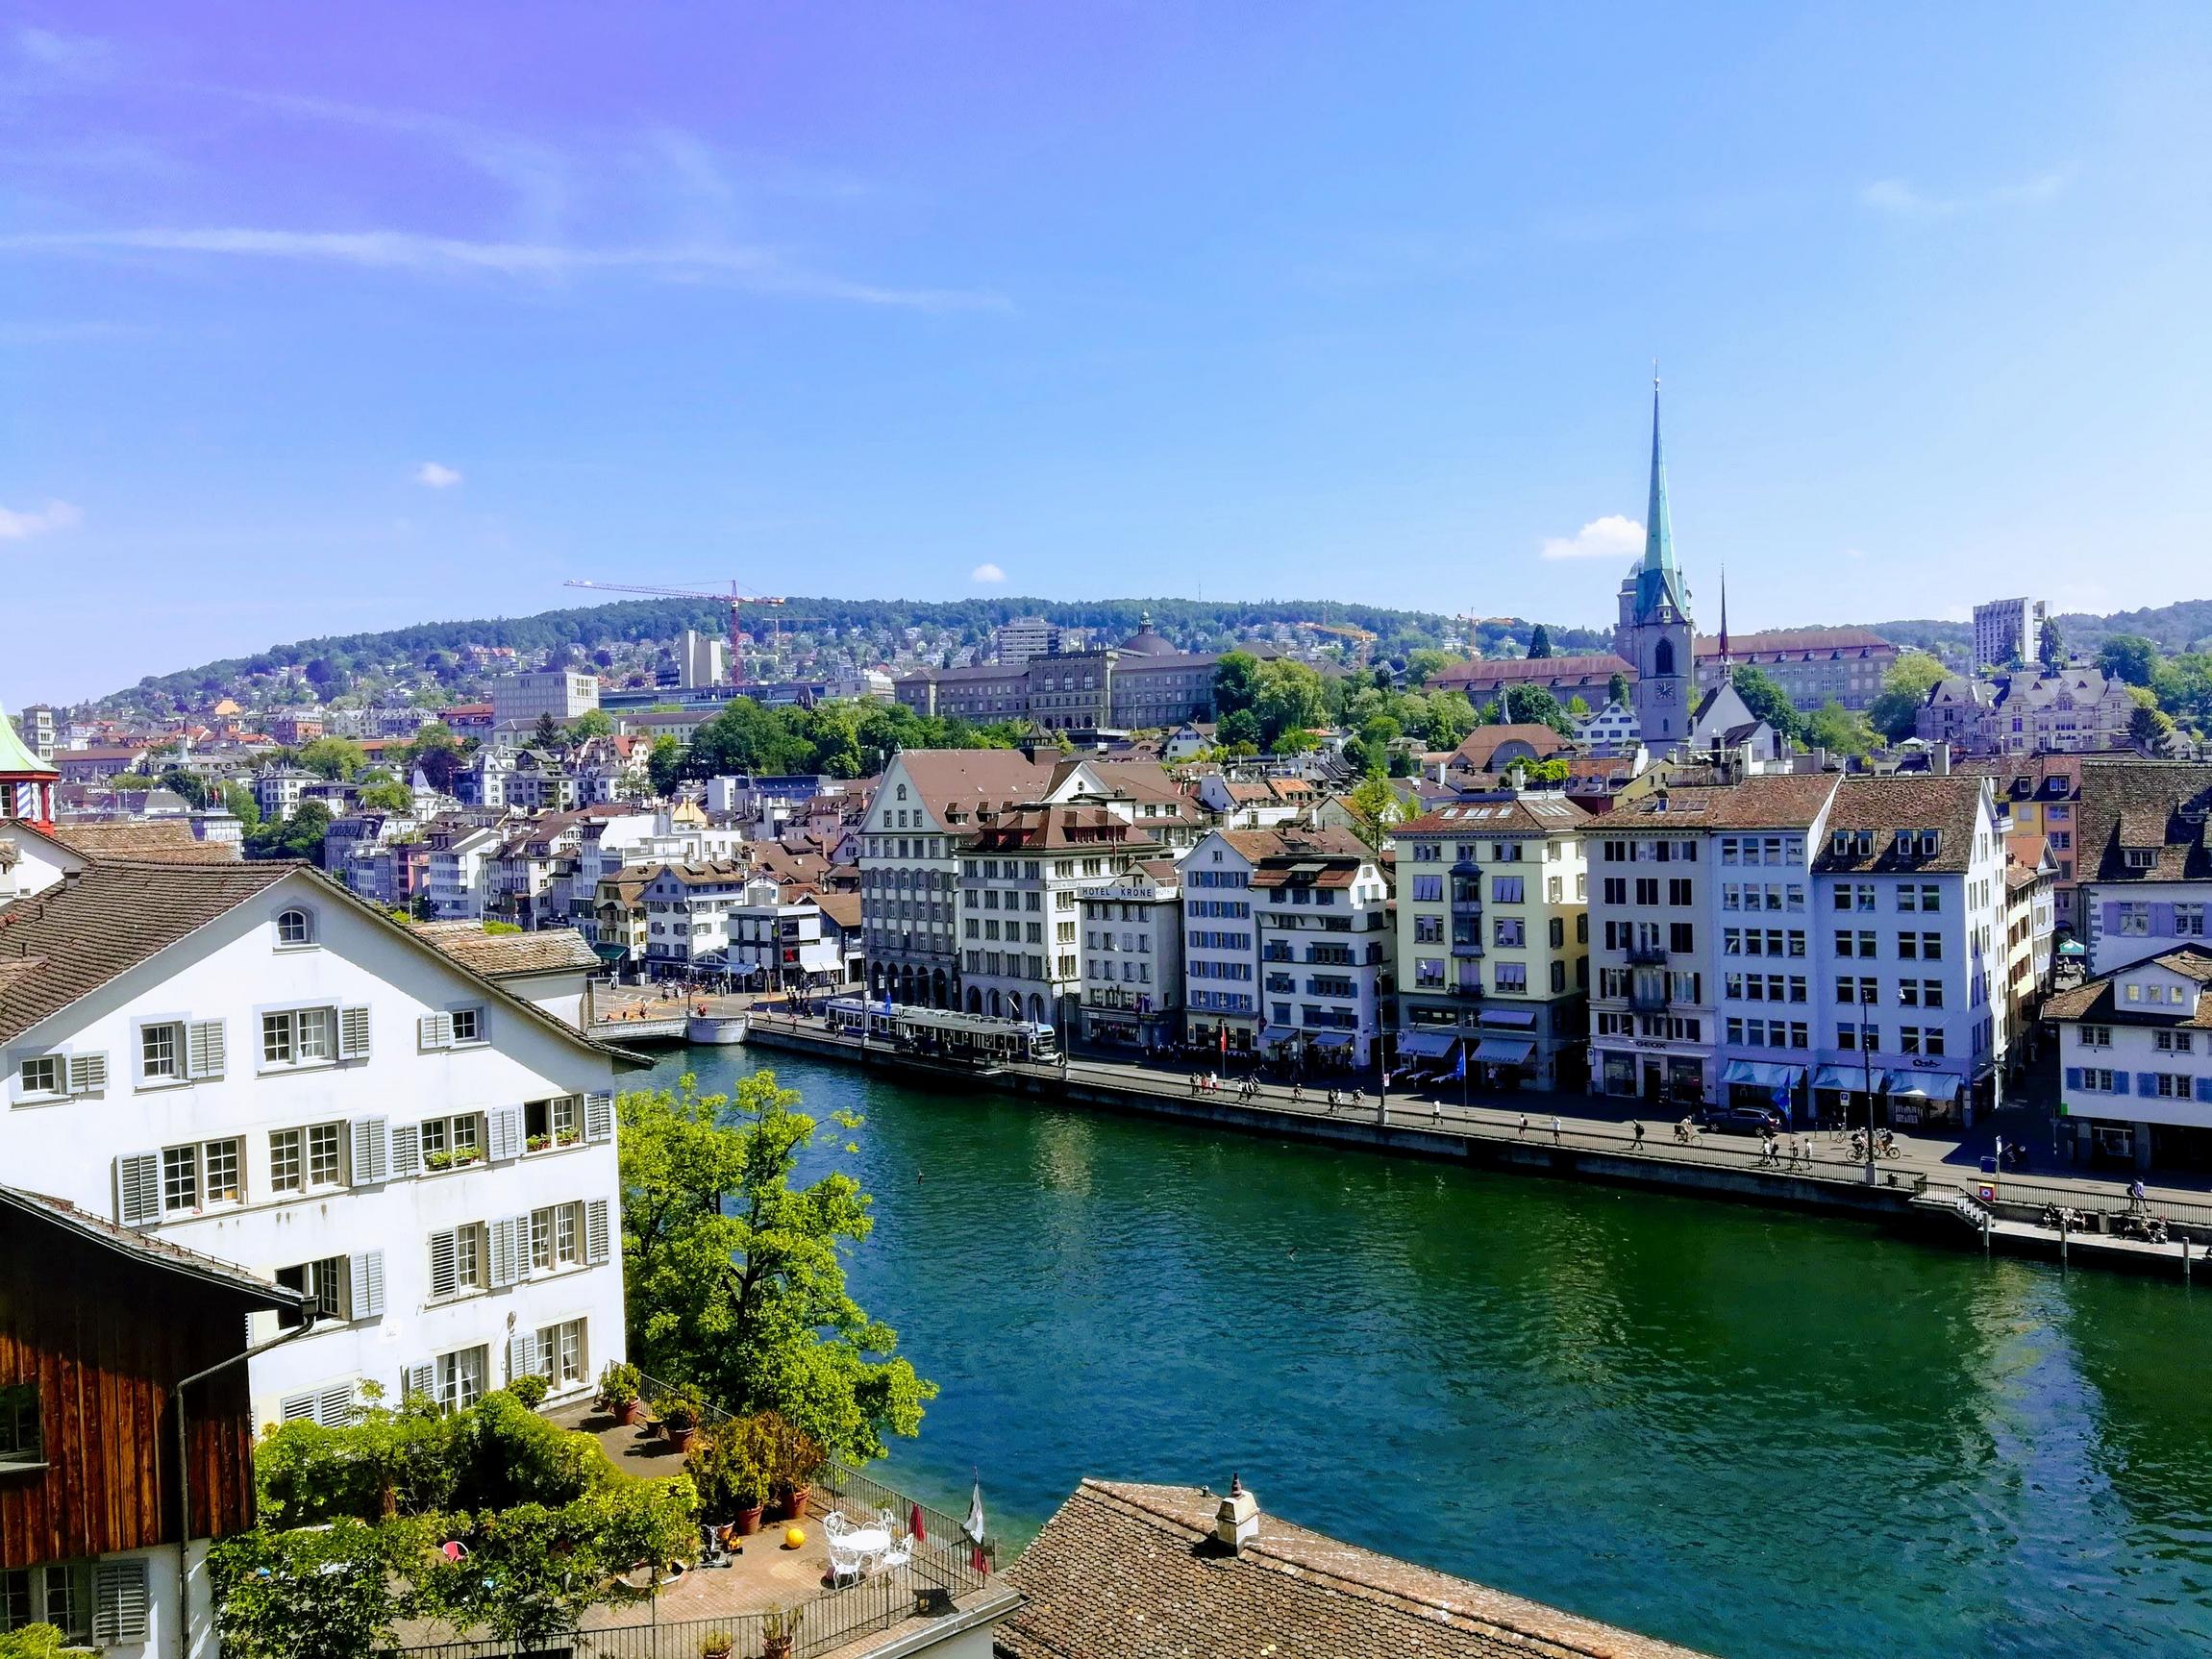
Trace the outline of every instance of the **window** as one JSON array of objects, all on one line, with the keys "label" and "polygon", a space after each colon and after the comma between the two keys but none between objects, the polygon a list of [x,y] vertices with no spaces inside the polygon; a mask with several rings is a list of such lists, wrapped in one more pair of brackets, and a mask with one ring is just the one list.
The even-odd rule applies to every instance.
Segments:
[{"label": "window", "polygon": [[2145,935],[2149,933],[2150,912],[2148,904],[2125,903],[2120,907],[2120,932],[2124,935]]},{"label": "window", "polygon": [[1677,922],[1669,924],[1669,948],[1672,953],[1688,953],[1694,951],[1694,925]]},{"label": "window", "polygon": [[311,945],[314,941],[315,931],[312,914],[307,909],[297,906],[285,908],[276,918],[277,942],[281,948],[297,948]]},{"label": "window", "polygon": [[572,1095],[527,1102],[524,1107],[526,1149],[533,1151],[577,1144],[582,1138],[582,1097]]},{"label": "window", "polygon": [[529,1242],[532,1272],[551,1272],[558,1268],[572,1267],[581,1264],[582,1204],[571,1202],[537,1209],[532,1212],[529,1224]]},{"label": "window", "polygon": [[2080,1073],[2084,1088],[2095,1092],[2111,1093],[2117,1092],[2117,1079],[2114,1072],[2110,1069],[2085,1068]]},{"label": "window", "polygon": [[146,1080],[175,1079],[182,1077],[184,1060],[184,1031],[181,1024],[164,1023],[143,1026],[140,1032],[141,1077]]},{"label": "window", "polygon": [[2112,1027],[2100,1025],[2083,1025],[2078,1028],[2080,1046],[2107,1048],[2112,1046]]},{"label": "window", "polygon": [[194,1145],[164,1150],[162,1156],[162,1204],[165,1212],[186,1212],[199,1208],[199,1149]]},{"label": "window", "polygon": [[439,1356],[435,1363],[435,1399],[440,1405],[450,1410],[464,1410],[476,1404],[485,1392],[488,1351],[484,1346],[477,1346]]},{"label": "window", "polygon": [[1523,903],[1523,891],[1524,878],[1518,876],[1506,877],[1493,877],[1493,901],[1502,904],[1518,904]]},{"label": "window", "polygon": [[[54,1626],[73,1647],[85,1646],[91,1638],[92,1570],[79,1563],[0,1571],[0,1632],[18,1630],[29,1624],[42,1623]],[[121,1632],[113,1640],[144,1640],[143,1561],[112,1561],[102,1568],[112,1582],[129,1581],[136,1585],[137,1622],[111,1622],[103,1626],[105,1631]]]},{"label": "window", "polygon": [[1519,949],[1525,945],[1525,923],[1522,919],[1500,917],[1494,921],[1495,943],[1499,948]]},{"label": "window", "polygon": [[203,1173],[207,1202],[237,1202],[240,1198],[240,1141],[235,1137],[207,1142],[203,1151]]},{"label": "window", "polygon": [[278,1283],[299,1292],[308,1299],[308,1306],[317,1321],[345,1321],[351,1318],[348,1279],[348,1257],[333,1256],[280,1269],[273,1275]]},{"label": "window", "polygon": [[2193,1033],[2186,1031],[2162,1031],[2155,1032],[2154,1040],[2156,1049],[2162,1052],[2178,1052],[2187,1053],[2193,1052]]},{"label": "window", "polygon": [[0,1386],[0,1470],[12,1465],[36,1464],[42,1461],[42,1439],[38,1394],[36,1383],[25,1382]]},{"label": "window", "polygon": [[580,1319],[539,1328],[535,1336],[535,1357],[538,1374],[544,1375],[557,1390],[584,1382],[589,1374],[584,1338],[586,1322]]},{"label": "window", "polygon": [[64,1056],[56,1054],[37,1056],[22,1060],[19,1073],[20,1094],[25,1097],[61,1097],[66,1095]]},{"label": "window", "polygon": [[453,1117],[425,1120],[420,1126],[421,1152],[424,1168],[435,1171],[474,1163],[483,1156],[482,1114],[464,1114]]},{"label": "window", "polygon": [[307,1131],[308,1152],[308,1178],[311,1187],[341,1184],[343,1178],[341,1162],[342,1126],[336,1122],[311,1127]]},{"label": "window", "polygon": [[1495,966],[1495,989],[1501,994],[1524,994],[1527,989],[1527,971],[1525,965],[1500,962]]},{"label": "window", "polygon": [[2160,1098],[2186,1100],[2192,1099],[2194,1092],[2194,1079],[2192,1076],[2181,1074],[2155,1074],[2155,1095]]},{"label": "window", "polygon": [[327,1007],[267,1013],[262,1016],[262,1058],[265,1069],[326,1063],[336,1057],[335,1030],[336,1011]]}]

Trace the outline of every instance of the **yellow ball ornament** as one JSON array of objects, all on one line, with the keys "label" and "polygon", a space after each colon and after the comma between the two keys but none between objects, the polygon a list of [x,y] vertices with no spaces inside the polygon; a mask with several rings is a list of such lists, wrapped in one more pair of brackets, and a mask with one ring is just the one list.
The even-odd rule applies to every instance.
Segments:
[{"label": "yellow ball ornament", "polygon": [[784,1534],[784,1544],[786,1548],[797,1549],[803,1547],[807,1541],[807,1533],[804,1527],[794,1524],[786,1528]]}]

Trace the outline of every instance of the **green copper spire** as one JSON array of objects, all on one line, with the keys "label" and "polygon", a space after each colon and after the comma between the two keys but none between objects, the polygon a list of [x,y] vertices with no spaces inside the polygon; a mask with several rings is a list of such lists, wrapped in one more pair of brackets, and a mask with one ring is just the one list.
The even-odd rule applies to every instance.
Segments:
[{"label": "green copper spire", "polygon": [[1654,372],[1653,437],[1646,549],[1639,574],[1636,610],[1638,621],[1654,620],[1661,604],[1671,605],[1680,616],[1688,617],[1686,594],[1674,555],[1663,455],[1658,379]]}]

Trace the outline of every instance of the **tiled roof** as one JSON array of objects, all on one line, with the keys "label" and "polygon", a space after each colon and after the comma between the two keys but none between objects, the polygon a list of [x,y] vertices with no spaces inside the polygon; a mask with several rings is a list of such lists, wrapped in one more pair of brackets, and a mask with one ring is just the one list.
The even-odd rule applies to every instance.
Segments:
[{"label": "tiled roof", "polygon": [[517,933],[491,933],[476,921],[450,921],[416,924],[412,931],[459,963],[488,978],[576,969],[596,969],[601,965],[595,953],[573,929],[562,928]]},{"label": "tiled roof", "polygon": [[1817,820],[1842,780],[1837,773],[1758,775],[1735,783],[1675,786],[1620,803],[1610,819],[1615,826],[1658,829],[1668,827],[1719,830],[1808,828]]},{"label": "tiled roof", "polygon": [[1451,663],[1432,677],[1429,683],[1446,689],[1472,685],[1493,688],[1503,683],[1551,682],[1556,681],[1605,681],[1616,672],[1633,681],[1635,666],[1613,653],[1529,657]]},{"label": "tiled roof", "polygon": [[847,931],[857,930],[862,924],[862,896],[857,890],[832,890],[817,892],[814,902],[823,915]]},{"label": "tiled roof", "polygon": [[1413,835],[1463,836],[1544,834],[1574,830],[1590,822],[1591,815],[1562,795],[1546,795],[1501,800],[1440,804],[1419,817],[1391,826],[1391,834],[1399,838]]},{"label": "tiled roof", "polygon": [[1286,826],[1278,829],[1256,830],[1226,830],[1215,832],[1245,858],[1255,864],[1275,856],[1372,858],[1372,852],[1351,830],[1343,829]]},{"label": "tiled roof", "polygon": [[0,1185],[0,1205],[7,1205],[160,1270],[179,1273],[242,1294],[256,1308],[291,1309],[304,1304],[305,1293],[278,1285],[237,1264],[192,1250],[154,1233],[117,1225],[61,1199],[12,1186]]},{"label": "tiled roof", "polygon": [[997,1650],[1013,1659],[1697,1659],[1688,1651],[1327,1537],[1263,1513],[1241,1553],[1231,1555],[1211,1540],[1218,1497],[1200,1489],[1083,1480],[1006,1573],[1027,1599],[994,1633]]},{"label": "tiled roof", "polygon": [[1046,789],[1052,775],[1052,767],[1032,760],[1018,750],[977,749],[973,750],[923,750],[903,752],[898,762],[922,802],[940,817],[947,804],[981,799],[1010,800],[1032,799]]},{"label": "tiled roof", "polygon": [[2212,1028],[2212,951],[2189,944],[2149,959],[2154,963],[2200,983],[2200,990],[2190,1016],[2179,1020],[2146,1005],[2124,1003],[2116,995],[2116,975],[2108,975],[2050,995],[2042,1013],[2046,1019],[2199,1028]]},{"label": "tiled roof", "polygon": [[144,863],[112,857],[94,860],[73,879],[0,908],[0,962],[12,970],[0,991],[0,1041],[12,1039],[128,970],[309,865],[287,861],[236,862],[220,865]]},{"label": "tiled roof", "polygon": [[[1875,649],[1896,649],[1891,641],[1860,626],[1777,630],[1731,634],[1727,647],[1731,659],[1742,661],[1776,653],[1823,655],[1833,651],[1859,655]],[[1721,649],[1718,636],[1699,637],[1693,649],[1698,659],[1718,658]]]},{"label": "tiled roof", "polygon": [[1518,742],[1527,745],[1541,759],[1568,750],[1571,744],[1551,727],[1538,723],[1510,723],[1477,728],[1453,751],[1452,762],[1480,770],[1489,769],[1497,751],[1510,743]]},{"label": "tiled roof", "polygon": [[[2157,881],[2212,877],[2212,856],[2205,848],[2206,808],[2212,805],[2212,765],[2130,759],[2084,764],[2075,842],[2076,870],[2082,879],[2101,881]],[[2130,866],[2125,852],[2129,845],[2155,850],[2149,868]]]},{"label": "tiled roof", "polygon": [[[1840,783],[1827,816],[1827,830],[1870,831],[1868,850],[1861,854],[1855,837],[1849,852],[1836,852],[1832,839],[1819,850],[1814,867],[1823,872],[1956,873],[1965,871],[1972,861],[1982,779],[1955,776],[1899,775],[1885,778],[1849,777]],[[1930,856],[1918,855],[1918,831],[1939,831],[1937,851]],[[1900,856],[1895,847],[1897,830],[1915,830],[1914,854]]]}]

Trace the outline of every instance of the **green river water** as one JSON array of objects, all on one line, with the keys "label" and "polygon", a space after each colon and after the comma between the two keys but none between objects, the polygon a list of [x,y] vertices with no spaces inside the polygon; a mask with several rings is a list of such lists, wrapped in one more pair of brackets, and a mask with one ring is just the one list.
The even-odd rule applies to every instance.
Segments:
[{"label": "green river water", "polygon": [[885,1478],[959,1513],[978,1469],[1006,1560],[1083,1475],[1224,1486],[1239,1471],[1267,1509],[1373,1548],[1732,1659],[1787,1656],[2212,1654],[2212,1290],[1931,1249],[1859,1224],[1291,1145],[954,1090],[922,1090],[792,1054],[727,1049],[671,1054],[646,1082],[695,1069],[709,1091],[765,1065],[819,1112],[841,1105],[865,1113],[857,1173],[876,1197],[877,1230],[851,1262],[855,1293],[941,1390],[918,1440],[896,1447]]}]

